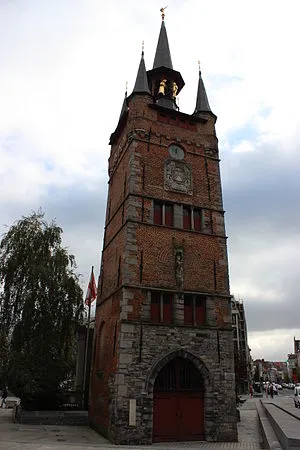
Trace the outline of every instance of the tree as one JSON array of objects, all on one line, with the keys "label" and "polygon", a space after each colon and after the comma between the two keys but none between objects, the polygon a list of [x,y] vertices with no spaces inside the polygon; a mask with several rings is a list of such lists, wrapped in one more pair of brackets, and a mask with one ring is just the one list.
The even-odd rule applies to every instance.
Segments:
[{"label": "tree", "polygon": [[82,292],[75,270],[76,265],[74,256],[68,254],[66,248],[62,247],[62,229],[53,222],[49,224],[44,220],[44,213],[35,212],[13,224],[0,243],[0,281],[2,288],[0,295],[0,336],[9,343],[8,374],[2,369],[2,376],[8,376],[7,382],[16,395],[20,396],[24,405],[34,401],[35,407],[44,408],[55,407],[61,383],[67,378],[74,362],[74,344],[76,327],[81,319],[83,307]]}]

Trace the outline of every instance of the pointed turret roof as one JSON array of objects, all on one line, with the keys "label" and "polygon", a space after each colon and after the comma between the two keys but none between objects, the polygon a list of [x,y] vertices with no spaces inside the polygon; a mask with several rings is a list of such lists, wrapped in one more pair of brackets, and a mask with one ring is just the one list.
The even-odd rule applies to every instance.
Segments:
[{"label": "pointed turret roof", "polygon": [[139,66],[135,84],[134,88],[132,93],[146,93],[150,94],[146,70],[144,58],[144,51],[142,51],[141,60]]},{"label": "pointed turret roof", "polygon": [[162,22],[159,37],[154,60],[153,69],[155,69],[159,67],[166,67],[170,69],[174,69],[173,68],[171,57],[168,40],[165,24],[163,19]]},{"label": "pointed turret roof", "polygon": [[109,144],[112,145],[115,143],[119,136],[126,122],[128,115],[128,110],[129,112],[127,93],[127,89],[126,87],[125,97],[123,101],[122,107],[117,126],[115,130],[111,135],[110,137]]},{"label": "pointed turret roof", "polygon": [[194,113],[195,114],[204,112],[208,112],[212,113],[208,100],[205,88],[201,74],[201,70],[199,70],[199,78],[196,105]]},{"label": "pointed turret roof", "polygon": [[153,69],[147,72],[149,88],[156,104],[162,107],[172,109],[178,109],[176,102],[176,98],[179,93],[185,84],[180,73],[173,68],[167,34],[164,20],[166,7],[160,10],[162,14],[162,21],[155,56],[153,65]]},{"label": "pointed turret roof", "polygon": [[120,115],[119,120],[121,119],[124,113],[128,111],[127,95],[127,91],[126,89],[124,100],[122,106]]}]

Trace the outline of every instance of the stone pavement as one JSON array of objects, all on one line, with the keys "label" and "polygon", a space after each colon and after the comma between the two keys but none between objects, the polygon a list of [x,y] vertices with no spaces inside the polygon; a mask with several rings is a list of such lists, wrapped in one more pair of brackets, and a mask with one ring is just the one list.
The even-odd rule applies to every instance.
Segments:
[{"label": "stone pavement", "polygon": [[177,450],[182,449],[223,450],[255,450],[264,448],[261,445],[262,439],[259,431],[257,414],[255,404],[256,400],[249,399],[240,407],[241,421],[238,425],[239,435],[239,443],[233,443],[188,442],[155,444],[151,446],[117,446],[111,443],[91,429],[84,426],[79,427],[73,426],[57,426],[31,425],[15,424],[11,422],[12,410],[6,409],[0,409],[0,450],[67,450],[76,449],[93,450],[97,449],[104,450],[118,449],[139,450]]}]

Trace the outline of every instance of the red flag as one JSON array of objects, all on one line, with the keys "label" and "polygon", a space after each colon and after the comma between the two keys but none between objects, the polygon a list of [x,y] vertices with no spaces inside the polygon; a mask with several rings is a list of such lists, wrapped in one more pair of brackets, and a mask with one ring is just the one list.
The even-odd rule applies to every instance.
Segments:
[{"label": "red flag", "polygon": [[87,292],[85,300],[85,304],[89,306],[95,300],[97,296],[97,289],[94,275],[93,268],[92,269],[90,280],[88,286]]}]

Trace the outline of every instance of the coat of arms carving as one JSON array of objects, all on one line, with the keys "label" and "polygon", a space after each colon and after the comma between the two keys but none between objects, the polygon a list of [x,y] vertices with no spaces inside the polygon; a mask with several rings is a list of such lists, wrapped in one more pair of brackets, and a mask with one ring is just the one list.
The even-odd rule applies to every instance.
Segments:
[{"label": "coat of arms carving", "polygon": [[187,194],[192,195],[192,177],[191,168],[185,163],[173,160],[169,160],[165,162],[164,184],[166,190],[172,190],[181,192]]}]

